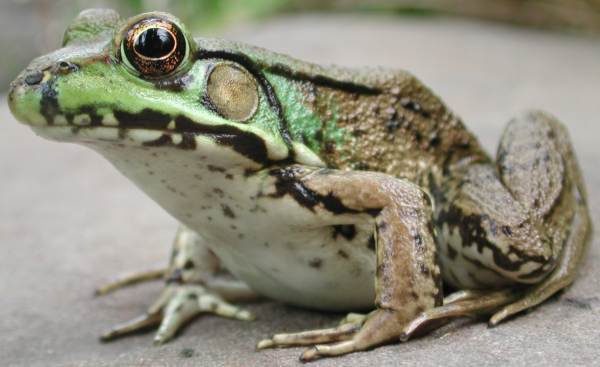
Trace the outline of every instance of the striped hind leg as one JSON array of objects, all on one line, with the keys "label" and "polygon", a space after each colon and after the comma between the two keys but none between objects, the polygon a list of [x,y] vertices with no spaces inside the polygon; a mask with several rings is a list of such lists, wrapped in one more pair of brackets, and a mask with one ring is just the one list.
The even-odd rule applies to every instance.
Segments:
[{"label": "striped hind leg", "polygon": [[520,297],[495,308],[489,325],[494,325],[510,316],[539,304],[558,291],[572,283],[582,262],[590,230],[590,223],[583,180],[566,130],[558,121],[541,112],[531,112],[510,122],[505,130],[498,150],[496,166],[486,164],[472,165],[448,181],[444,191],[447,195],[440,200],[436,216],[439,233],[442,273],[448,283],[461,289],[483,289],[498,288],[513,289]]}]

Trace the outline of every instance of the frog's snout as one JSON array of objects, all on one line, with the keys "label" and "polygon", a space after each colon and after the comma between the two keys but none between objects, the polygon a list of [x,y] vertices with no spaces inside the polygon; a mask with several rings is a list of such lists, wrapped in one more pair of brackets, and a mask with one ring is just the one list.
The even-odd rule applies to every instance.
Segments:
[{"label": "frog's snout", "polygon": [[[22,72],[9,86],[8,102],[12,112],[20,121],[27,124],[36,125],[42,124],[44,119],[39,119],[35,112],[49,112],[58,113],[57,92],[54,85],[56,78],[65,75],[78,71],[80,67],[75,63],[63,60],[55,60],[51,62],[35,62]],[[49,107],[53,107],[54,111],[46,111]]]}]

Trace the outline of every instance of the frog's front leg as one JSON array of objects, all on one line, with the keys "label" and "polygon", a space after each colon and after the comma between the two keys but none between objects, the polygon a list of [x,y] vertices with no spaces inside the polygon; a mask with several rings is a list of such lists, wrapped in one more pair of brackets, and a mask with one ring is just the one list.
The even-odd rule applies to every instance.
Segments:
[{"label": "frog's front leg", "polygon": [[313,201],[315,211],[325,225],[332,223],[339,224],[340,217],[350,218],[354,215],[374,215],[377,263],[375,285],[376,291],[375,310],[365,317],[350,317],[349,322],[336,328],[311,331],[295,334],[279,334],[256,345],[260,349],[269,347],[337,342],[329,345],[319,344],[305,350],[300,359],[304,361],[313,360],[322,356],[334,356],[368,349],[399,338],[405,326],[420,313],[441,304],[442,296],[440,271],[436,262],[436,248],[434,242],[430,198],[416,185],[384,174],[371,172],[346,172],[322,169],[313,171],[296,166],[288,169],[281,175],[287,182],[280,186],[289,188],[291,195]]},{"label": "frog's front leg", "polygon": [[143,329],[159,325],[154,341],[159,345],[171,339],[180,327],[195,316],[201,313],[213,313],[221,316],[244,320],[253,320],[254,316],[249,312],[229,303],[230,302],[256,299],[257,295],[243,283],[239,281],[220,278],[215,276],[220,269],[220,261],[205,244],[201,236],[183,225],[178,229],[175,239],[169,267],[166,271],[154,271],[122,279],[100,289],[104,293],[134,283],[154,278],[163,273],[167,283],[165,288],[154,304],[150,306],[147,312],[133,319],[114,327],[100,338],[105,341]]}]

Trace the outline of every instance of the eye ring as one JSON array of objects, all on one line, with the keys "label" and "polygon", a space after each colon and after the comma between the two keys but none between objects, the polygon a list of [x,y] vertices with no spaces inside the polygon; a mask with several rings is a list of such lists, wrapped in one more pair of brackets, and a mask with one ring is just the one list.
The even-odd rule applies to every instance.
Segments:
[{"label": "eye ring", "polygon": [[128,29],[123,38],[121,49],[121,56],[132,68],[139,72],[141,77],[149,79],[156,79],[168,76],[178,69],[188,55],[189,49],[185,35],[179,27],[172,22],[161,18],[154,17],[140,20]]}]

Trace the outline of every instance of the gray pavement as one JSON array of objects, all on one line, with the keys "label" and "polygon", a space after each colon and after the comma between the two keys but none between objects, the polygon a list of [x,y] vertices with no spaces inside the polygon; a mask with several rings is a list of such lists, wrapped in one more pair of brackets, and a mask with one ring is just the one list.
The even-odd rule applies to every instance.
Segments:
[{"label": "gray pavement", "polygon": [[[249,306],[260,318],[252,324],[204,316],[186,328],[176,340],[162,347],[153,347],[151,332],[101,345],[96,338],[106,327],[142,312],[160,291],[161,283],[141,285],[103,298],[92,298],[92,289],[121,273],[165,264],[176,223],[99,156],[79,146],[44,141],[13,120],[3,99],[0,104],[0,366],[296,366],[300,348],[254,352],[255,341],[276,332],[301,330],[332,325],[340,315],[311,312],[268,301]],[[595,220],[600,217],[600,145],[600,43],[593,40],[495,25],[438,18],[417,19],[314,15],[274,20],[261,25],[241,27],[230,31],[227,36],[313,61],[349,65],[379,65],[409,69],[442,96],[478,135],[489,150],[493,152],[503,126],[509,117],[530,106],[551,111],[568,125],[587,181],[590,205]],[[418,340],[318,362],[317,366],[501,366],[588,366],[600,364],[600,237],[596,235],[581,275],[574,286],[537,309],[490,330],[481,322],[459,321]]]}]

